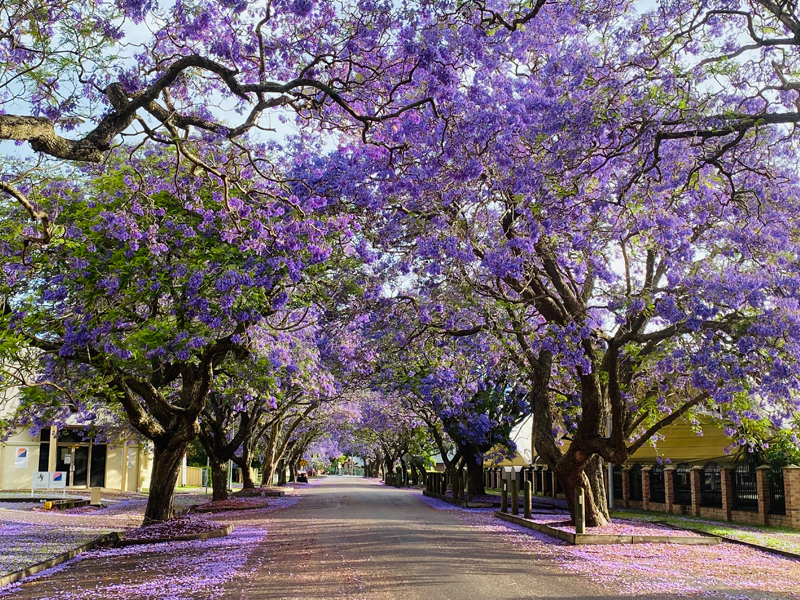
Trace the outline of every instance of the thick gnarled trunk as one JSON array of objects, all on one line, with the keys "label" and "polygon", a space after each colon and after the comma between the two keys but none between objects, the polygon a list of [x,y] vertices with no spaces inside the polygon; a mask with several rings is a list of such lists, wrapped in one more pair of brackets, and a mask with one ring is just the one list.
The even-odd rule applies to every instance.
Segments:
[{"label": "thick gnarled trunk", "polygon": [[223,501],[228,499],[228,472],[229,466],[228,461],[224,461],[210,460],[211,469],[212,489],[212,501]]},{"label": "thick gnarled trunk", "polygon": [[144,516],[143,525],[168,521],[173,517],[175,491],[182,464],[189,442],[173,438],[168,443],[155,443],[154,455],[148,499]]}]

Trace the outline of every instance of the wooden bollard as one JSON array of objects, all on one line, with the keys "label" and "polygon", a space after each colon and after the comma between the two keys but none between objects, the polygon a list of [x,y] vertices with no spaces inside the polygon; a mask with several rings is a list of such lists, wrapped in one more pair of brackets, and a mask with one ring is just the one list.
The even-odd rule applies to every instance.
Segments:
[{"label": "wooden bollard", "polygon": [[524,518],[531,519],[532,513],[532,482],[529,480],[525,482],[524,495]]},{"label": "wooden bollard", "polygon": [[583,487],[579,486],[575,490],[574,502],[575,522],[575,526],[576,534],[586,534],[585,514],[584,491]]},{"label": "wooden bollard", "polygon": [[519,515],[519,483],[516,477],[511,481],[511,515]]},{"label": "wooden bollard", "polygon": [[501,497],[501,512],[506,513],[508,512],[508,499],[507,480],[503,478],[502,482]]}]

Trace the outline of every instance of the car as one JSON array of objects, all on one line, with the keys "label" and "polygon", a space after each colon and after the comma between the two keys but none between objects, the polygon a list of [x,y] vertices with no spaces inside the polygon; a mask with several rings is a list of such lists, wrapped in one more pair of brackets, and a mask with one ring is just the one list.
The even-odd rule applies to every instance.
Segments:
[{"label": "car", "polygon": [[308,483],[308,480],[306,472],[299,472],[296,477],[296,481],[299,483]]}]

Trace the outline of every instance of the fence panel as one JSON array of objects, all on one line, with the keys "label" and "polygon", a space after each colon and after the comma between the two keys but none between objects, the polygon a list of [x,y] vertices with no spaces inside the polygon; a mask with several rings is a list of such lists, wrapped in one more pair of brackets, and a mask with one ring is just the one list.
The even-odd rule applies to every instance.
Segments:
[{"label": "fence panel", "polygon": [[690,467],[687,463],[682,463],[677,465],[673,474],[674,496],[674,503],[677,505],[691,505],[691,490]]},{"label": "fence panel", "polygon": [[628,471],[630,490],[630,500],[637,501],[643,501],[642,465],[636,464]]},{"label": "fence panel", "polygon": [[773,467],[768,472],[768,478],[770,501],[769,505],[770,509],[770,514],[781,515],[786,515],[786,507],[783,469],[779,467]]},{"label": "fence panel", "polygon": [[666,503],[666,498],[665,485],[664,470],[662,465],[655,465],[650,472],[650,496],[649,501],[655,503]]},{"label": "fence panel", "polygon": [[756,472],[756,463],[751,460],[742,460],[736,464],[732,474],[733,494],[733,502],[732,506],[733,510],[749,511],[758,512],[758,498]]}]

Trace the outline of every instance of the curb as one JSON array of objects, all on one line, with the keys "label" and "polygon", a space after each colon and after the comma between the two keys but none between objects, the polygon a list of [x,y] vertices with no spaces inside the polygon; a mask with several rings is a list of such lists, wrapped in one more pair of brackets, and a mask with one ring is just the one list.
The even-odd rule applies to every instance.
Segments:
[{"label": "curb", "polygon": [[0,588],[13,583],[61,564],[73,558],[79,554],[92,549],[108,545],[115,546],[118,542],[120,538],[119,533],[113,532],[86,543],[73,549],[57,555],[52,558],[42,561],[24,569],[16,571],[7,575],[0,577]]},{"label": "curb", "polygon": [[155,544],[182,541],[203,540],[228,536],[235,528],[232,524],[225,527],[207,532],[193,534],[189,534],[167,538],[139,539],[125,540],[123,536],[115,545],[116,548],[119,548],[136,545],[140,545]]},{"label": "curb", "polygon": [[721,543],[723,538],[706,534],[699,538],[672,536],[624,535],[586,534],[574,534],[542,524],[531,521],[515,515],[495,511],[495,517],[514,524],[544,533],[573,545],[599,545],[622,544],[667,543],[682,545],[715,545]]}]

